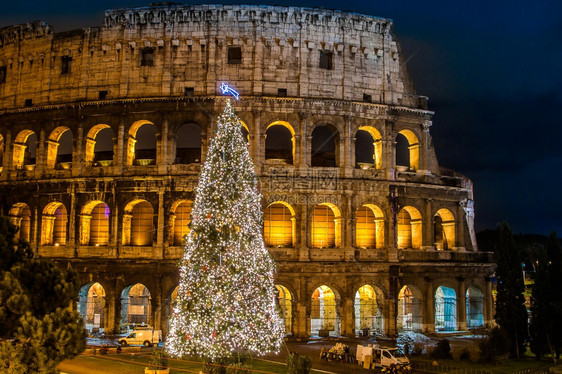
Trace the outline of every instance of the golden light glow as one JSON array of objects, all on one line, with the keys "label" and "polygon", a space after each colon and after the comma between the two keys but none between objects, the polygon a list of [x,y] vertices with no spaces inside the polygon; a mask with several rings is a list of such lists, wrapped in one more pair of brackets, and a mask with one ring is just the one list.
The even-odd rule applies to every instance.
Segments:
[{"label": "golden light glow", "polygon": [[332,289],[328,286],[322,285],[313,292],[311,299],[311,329],[313,333],[321,329],[330,331],[339,330],[339,326],[337,326],[337,319],[336,296]]},{"label": "golden light glow", "polygon": [[126,165],[132,166],[135,159],[136,142],[137,142],[136,136],[138,131],[140,127],[147,124],[155,126],[153,123],[147,120],[141,120],[133,123],[130,128],[128,132],[129,136],[127,142],[126,161]]},{"label": "golden light glow", "polygon": [[25,159],[26,149],[27,151],[29,146],[28,142],[29,138],[34,132],[31,130],[24,130],[19,132],[14,141],[13,148],[13,155],[12,162],[15,169],[22,169],[25,164]]},{"label": "golden light glow", "polygon": [[122,304],[121,315],[121,324],[124,325],[138,324],[145,325],[150,325],[151,320],[151,295],[147,287],[140,283],[128,287],[123,290],[121,300]]},{"label": "golden light glow", "polygon": [[188,226],[191,221],[191,216],[192,206],[193,202],[188,200],[181,200],[174,203],[172,207],[172,213],[170,217],[170,223],[171,231],[173,234],[172,240],[172,244],[177,246],[181,245],[185,245],[185,237],[189,234],[190,230]]},{"label": "golden light glow", "polygon": [[106,124],[99,124],[92,127],[89,131],[86,138],[85,153],[84,157],[86,162],[90,165],[94,162],[95,157],[95,153],[96,137],[101,130],[108,128],[110,128],[110,126]]},{"label": "golden light glow", "polygon": [[59,202],[51,202],[44,208],[42,218],[41,245],[66,245],[66,226],[68,218],[65,206]]},{"label": "golden light glow", "polygon": [[312,217],[311,244],[313,248],[338,248],[341,244],[341,215],[339,210],[335,205],[328,203],[323,203],[315,206]]},{"label": "golden light glow", "polygon": [[286,335],[292,333],[292,298],[290,293],[288,289],[281,285],[275,285],[278,291],[278,299],[277,297],[278,306],[280,309],[283,322],[284,320],[285,330]]},{"label": "golden light glow", "polygon": [[291,135],[292,156],[292,164],[296,163],[295,162],[295,156],[296,144],[295,133],[294,129],[290,124],[290,123],[283,121],[277,121],[270,123],[266,128],[266,134],[268,129],[274,126],[282,126],[288,129]]},{"label": "golden light glow", "polygon": [[408,205],[400,211],[397,218],[398,220],[398,230],[397,247],[400,249],[408,249],[406,248],[420,249],[422,242],[422,226],[421,215],[417,209]]},{"label": "golden light glow", "polygon": [[371,204],[366,204],[359,208],[356,215],[356,246],[359,248],[384,248],[384,219],[382,211],[378,206]]},{"label": "golden light glow", "polygon": [[59,126],[51,133],[47,141],[47,155],[46,164],[47,168],[54,169],[56,165],[61,136],[68,131],[72,131],[68,127],[64,126]]},{"label": "golden light glow", "polygon": [[416,171],[419,170],[419,164],[420,154],[419,147],[420,149],[419,141],[416,135],[412,131],[408,130],[403,130],[398,133],[402,135],[407,139],[408,143],[409,155],[409,161],[410,165],[409,166],[412,171]]},{"label": "golden light glow", "polygon": [[145,200],[138,199],[132,201],[127,204],[124,210],[123,221],[123,245],[144,246],[152,245],[154,232],[153,219],[153,209],[151,204]]},{"label": "golden light glow", "polygon": [[27,242],[31,241],[30,240],[31,216],[31,211],[28,205],[24,203],[15,203],[11,208],[8,213],[11,223],[20,229],[16,232],[15,239],[21,239]]},{"label": "golden light glow", "polygon": [[440,250],[444,250],[451,249],[456,246],[455,229],[455,220],[453,214],[447,209],[443,208],[438,211],[435,216],[434,223],[434,237],[436,249]]},{"label": "golden light glow", "polygon": [[370,285],[364,285],[357,290],[355,297],[355,307],[356,329],[358,330],[366,328],[371,329],[379,329],[383,326],[380,326],[379,321],[381,318],[377,319],[377,315],[383,312],[379,313],[379,308],[377,303],[375,291]]},{"label": "golden light glow", "polygon": [[293,209],[289,204],[282,202],[276,202],[269,205],[264,212],[264,238],[266,245],[278,247],[294,247],[295,218]]},{"label": "golden light glow", "polygon": [[383,153],[382,144],[382,137],[379,131],[375,127],[369,126],[360,126],[358,130],[360,131],[364,131],[368,132],[371,136],[373,140],[373,162],[375,169],[382,169],[382,151]]}]

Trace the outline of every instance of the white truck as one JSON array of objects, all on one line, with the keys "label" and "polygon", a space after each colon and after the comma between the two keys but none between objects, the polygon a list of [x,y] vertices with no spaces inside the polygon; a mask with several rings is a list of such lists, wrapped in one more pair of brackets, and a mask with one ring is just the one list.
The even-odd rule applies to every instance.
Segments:
[{"label": "white truck", "polygon": [[162,330],[140,329],[142,330],[134,330],[127,336],[118,340],[118,341],[121,346],[136,345],[143,345],[146,347],[150,347],[155,344],[159,344],[162,340]]},{"label": "white truck", "polygon": [[402,354],[395,348],[384,348],[377,346],[365,346],[358,345],[357,347],[356,356],[357,362],[365,368],[369,369],[374,368],[379,368],[384,372],[394,374],[409,373],[412,371],[410,362],[408,358]]}]

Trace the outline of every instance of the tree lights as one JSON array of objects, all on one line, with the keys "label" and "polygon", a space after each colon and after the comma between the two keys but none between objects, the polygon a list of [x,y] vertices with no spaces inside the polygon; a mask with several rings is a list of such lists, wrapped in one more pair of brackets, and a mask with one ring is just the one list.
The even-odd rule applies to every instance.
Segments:
[{"label": "tree lights", "polygon": [[217,361],[244,352],[262,354],[279,350],[284,332],[283,325],[275,304],[276,290],[273,282],[274,262],[264,245],[261,230],[262,215],[260,208],[261,195],[257,188],[258,179],[245,142],[240,131],[241,123],[228,100],[224,112],[219,118],[217,133],[210,145],[206,160],[203,166],[191,216],[191,226],[180,267],[180,281],[178,294],[171,318],[171,325],[166,347],[169,353],[175,356],[195,355],[209,361]]}]

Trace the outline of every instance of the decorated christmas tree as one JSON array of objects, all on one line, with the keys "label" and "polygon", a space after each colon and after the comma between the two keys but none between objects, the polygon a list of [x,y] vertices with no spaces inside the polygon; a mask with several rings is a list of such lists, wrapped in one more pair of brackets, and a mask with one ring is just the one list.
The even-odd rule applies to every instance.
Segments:
[{"label": "decorated christmas tree", "polygon": [[254,171],[254,166],[241,132],[241,123],[228,100],[224,112],[219,118],[216,136],[211,142],[201,174],[191,215],[190,230],[180,267],[180,279],[178,295],[170,320],[170,329],[166,345],[167,351],[174,356],[197,356],[209,362],[222,362],[241,353],[262,354],[279,351],[284,331],[275,302],[276,292],[273,280],[275,264],[265,247],[261,231],[262,217],[260,206],[261,195],[257,189],[258,178]]}]

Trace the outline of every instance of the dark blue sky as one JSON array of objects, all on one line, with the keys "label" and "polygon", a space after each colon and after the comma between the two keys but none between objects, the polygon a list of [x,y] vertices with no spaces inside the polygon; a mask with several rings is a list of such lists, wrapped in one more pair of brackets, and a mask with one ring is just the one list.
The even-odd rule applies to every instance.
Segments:
[{"label": "dark blue sky", "polygon": [[[430,109],[436,112],[431,132],[440,164],[464,174],[474,180],[477,230],[492,228],[505,219],[515,232],[547,234],[554,229],[562,236],[562,122],[560,112],[562,107],[562,4],[558,1],[503,0],[499,1],[349,1],[344,3],[333,1],[214,1],[210,3],[321,6],[394,19],[394,30],[398,36],[418,93],[429,97]],[[104,9],[149,5],[149,1],[65,1],[61,0],[39,1],[24,1],[3,0],[0,9],[0,27],[41,19],[54,26],[55,31],[102,25]]]}]

